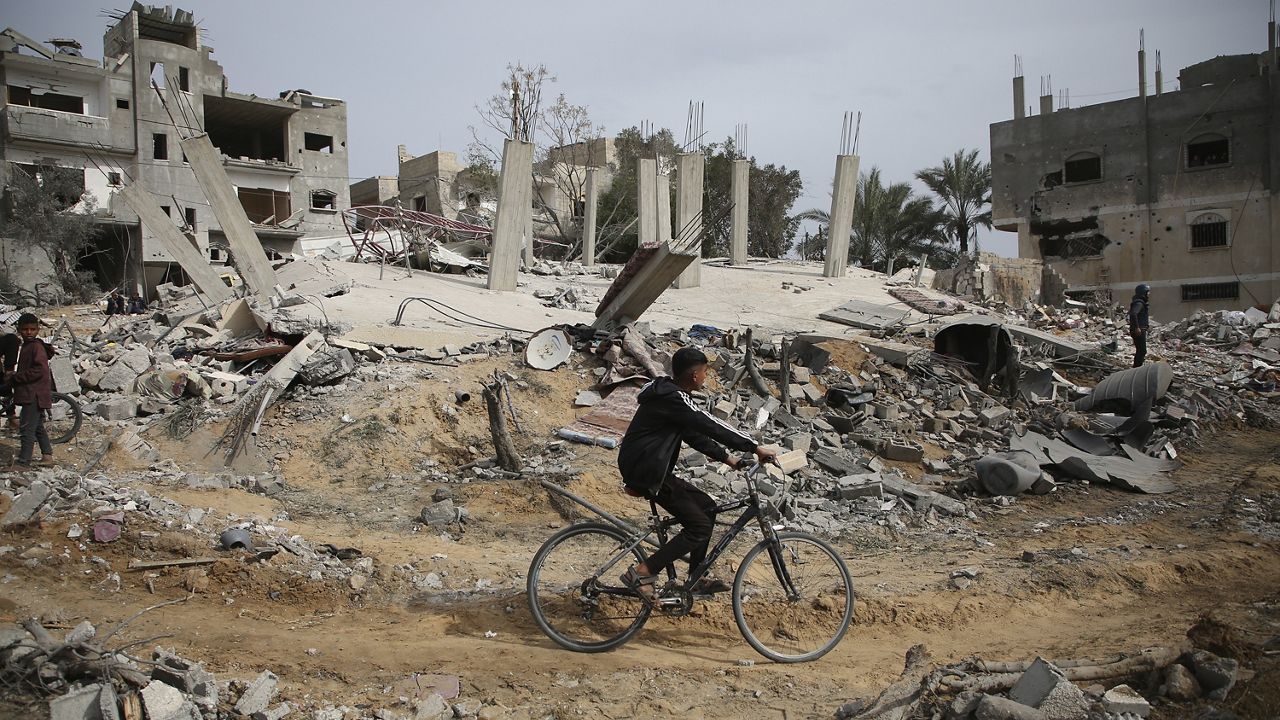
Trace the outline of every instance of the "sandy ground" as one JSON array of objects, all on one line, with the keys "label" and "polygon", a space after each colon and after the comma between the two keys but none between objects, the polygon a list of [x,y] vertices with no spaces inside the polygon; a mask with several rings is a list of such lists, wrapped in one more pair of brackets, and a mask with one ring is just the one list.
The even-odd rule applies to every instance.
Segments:
[{"label": "sandy ground", "polygon": [[[451,368],[432,368],[432,377],[398,375],[348,392],[280,403],[272,409],[256,463],[284,474],[290,490],[271,499],[238,490],[195,491],[158,472],[142,481],[149,492],[212,511],[202,527],[215,532],[228,515],[274,522],[313,541],[358,547],[377,563],[373,581],[363,592],[287,572],[272,562],[249,564],[230,556],[208,569],[208,586],[183,603],[149,612],[124,630],[126,641],[150,638],[206,665],[221,678],[251,678],[264,668],[281,676],[281,697],[306,707],[329,703],[395,709],[413,673],[456,675],[464,698],[515,708],[509,717],[819,718],[855,697],[873,696],[898,675],[907,648],[923,642],[939,663],[975,655],[998,660],[1093,657],[1179,642],[1204,613],[1257,642],[1280,632],[1280,432],[1228,428],[1206,450],[1188,452],[1173,496],[1146,496],[1076,483],[1048,496],[1020,498],[1008,507],[978,502],[978,519],[950,534],[923,523],[899,532],[876,526],[858,528],[838,544],[858,587],[856,623],[837,650],[813,665],[775,665],[754,654],[737,632],[727,600],[704,603],[687,619],[655,618],[632,642],[615,652],[584,656],[559,649],[534,627],[520,590],[529,560],[540,543],[566,522],[540,487],[523,479],[447,485],[472,518],[464,533],[440,534],[420,529],[413,520],[438,487],[421,468],[426,458],[451,468],[488,452],[483,408],[477,400],[463,406],[457,419],[439,409],[459,386],[473,388],[495,370],[514,372],[513,399],[524,429],[517,442],[533,451],[549,441],[551,429],[573,419],[572,394],[586,386],[590,367],[581,360],[554,373],[531,371],[506,357]],[[115,544],[81,546],[65,539],[68,523],[82,517],[6,532],[0,542],[20,550],[49,542],[50,557],[29,565],[11,553],[0,555],[0,621],[38,614],[71,628],[82,618],[112,624],[154,603],[185,596],[184,571],[129,572],[129,559],[209,554],[208,543],[191,533],[134,522]],[[613,511],[636,517],[644,508],[620,493],[611,450],[572,446],[570,462],[581,474],[572,487]],[[1232,695],[1231,704],[1245,718],[1274,717],[1280,680],[1275,661],[1260,658],[1256,678]],[[189,472],[222,470],[206,449],[221,428],[212,425],[181,443],[148,433],[159,449]],[[394,568],[403,562],[435,570],[444,578],[440,591],[416,591]],[[64,464],[81,463],[98,447],[104,429],[91,423],[77,444],[61,454]],[[948,574],[960,565],[980,568],[976,582],[963,592],[949,587]],[[382,431],[341,442],[344,415]],[[133,468],[132,460],[114,452],[104,461],[108,473]],[[1187,717],[1188,707],[1157,708],[1157,718]],[[124,580],[118,592],[102,581],[113,571]],[[0,705],[23,718],[31,709]]]}]

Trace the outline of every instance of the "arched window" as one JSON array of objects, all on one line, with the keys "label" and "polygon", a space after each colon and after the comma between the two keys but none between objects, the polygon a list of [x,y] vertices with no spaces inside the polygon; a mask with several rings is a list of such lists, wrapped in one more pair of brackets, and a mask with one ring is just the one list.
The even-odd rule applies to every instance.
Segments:
[{"label": "arched window", "polygon": [[1064,181],[1067,183],[1084,182],[1102,179],[1102,159],[1098,154],[1090,152],[1079,152],[1066,159],[1064,166]]},{"label": "arched window", "polygon": [[1199,136],[1188,142],[1186,146],[1186,168],[1208,167],[1228,164],[1230,160],[1230,142],[1228,138],[1220,134],[1214,133],[1207,133]]},{"label": "arched window", "polygon": [[1228,222],[1223,216],[1215,212],[1206,212],[1195,218],[1190,224],[1192,249],[1219,247],[1226,247],[1228,243]]}]

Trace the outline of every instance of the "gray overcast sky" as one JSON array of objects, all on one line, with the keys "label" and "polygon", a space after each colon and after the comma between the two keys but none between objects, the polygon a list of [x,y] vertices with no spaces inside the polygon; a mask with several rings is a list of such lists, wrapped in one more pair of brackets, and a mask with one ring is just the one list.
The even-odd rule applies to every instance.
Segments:
[{"label": "gray overcast sky", "polygon": [[[295,87],[348,101],[350,172],[354,178],[395,174],[397,143],[420,155],[438,148],[463,153],[478,120],[473,106],[496,91],[508,62],[543,63],[559,78],[550,90],[586,107],[610,135],[646,119],[682,137],[688,100],[705,101],[708,140],[731,137],[735,123],[749,123],[751,154],[761,161],[800,170],[806,187],[797,209],[827,207],[843,110],[863,111],[860,150],[863,170],[877,164],[889,180],[904,180],[963,146],[989,157],[989,124],[1012,117],[1010,80],[1015,53],[1023,57],[1029,101],[1034,104],[1041,75],[1052,75],[1055,89],[1069,88],[1075,106],[1136,95],[1137,30],[1145,27],[1148,52],[1162,50],[1167,89],[1174,89],[1179,68],[1214,56],[1265,50],[1269,0],[1082,0],[1048,3],[1023,0],[887,2],[756,1],[723,3],[653,0],[644,4],[559,1],[512,4],[481,2],[189,1],[168,1],[194,13],[235,91],[270,96]],[[0,22],[40,40],[67,35],[83,42],[86,56],[100,58],[107,0],[50,0],[7,3]],[[1003,254],[1017,254],[1014,235],[995,232],[981,244]]]}]

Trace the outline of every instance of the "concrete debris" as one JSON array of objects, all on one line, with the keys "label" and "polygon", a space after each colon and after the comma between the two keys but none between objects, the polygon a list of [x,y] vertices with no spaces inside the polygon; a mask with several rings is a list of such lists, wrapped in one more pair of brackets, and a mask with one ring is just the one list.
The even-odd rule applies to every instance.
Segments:
[{"label": "concrete debris", "polygon": [[246,687],[235,704],[234,709],[240,715],[251,715],[266,710],[275,695],[278,679],[272,671],[263,671],[255,680]]},{"label": "concrete debris", "polygon": [[46,503],[54,492],[45,482],[35,481],[22,492],[15,500],[0,522],[0,526],[5,528],[32,520]]}]

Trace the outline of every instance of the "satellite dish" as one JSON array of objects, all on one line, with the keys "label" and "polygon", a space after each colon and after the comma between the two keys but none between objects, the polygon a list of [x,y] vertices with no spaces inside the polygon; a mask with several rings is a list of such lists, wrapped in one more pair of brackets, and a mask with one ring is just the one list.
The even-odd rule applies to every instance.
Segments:
[{"label": "satellite dish", "polygon": [[572,352],[572,345],[567,335],[561,330],[557,328],[547,328],[536,333],[529,341],[526,347],[525,358],[526,363],[532,367],[542,370],[552,370],[568,360]]}]

